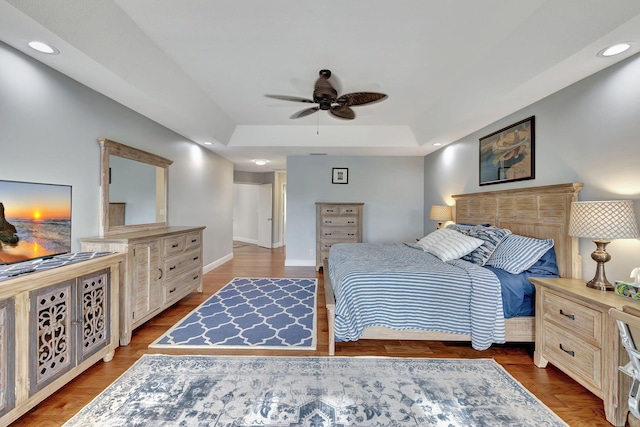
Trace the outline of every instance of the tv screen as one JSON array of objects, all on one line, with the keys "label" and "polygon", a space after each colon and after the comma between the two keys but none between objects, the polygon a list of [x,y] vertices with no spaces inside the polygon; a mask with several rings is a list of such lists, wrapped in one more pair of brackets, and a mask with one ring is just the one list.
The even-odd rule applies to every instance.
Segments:
[{"label": "tv screen", "polygon": [[9,264],[71,252],[71,186],[0,180],[0,264]]}]

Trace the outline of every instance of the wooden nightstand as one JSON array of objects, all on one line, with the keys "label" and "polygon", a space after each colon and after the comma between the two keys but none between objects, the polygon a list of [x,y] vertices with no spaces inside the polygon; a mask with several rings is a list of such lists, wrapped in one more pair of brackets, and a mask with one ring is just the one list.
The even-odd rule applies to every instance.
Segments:
[{"label": "wooden nightstand", "polygon": [[607,420],[617,426],[625,426],[628,409],[627,397],[631,382],[630,378],[618,371],[618,367],[628,363],[627,353],[621,345],[619,332],[616,322],[607,312],[612,308],[620,308],[624,305],[638,305],[637,302],[606,292],[586,287],[585,281],[574,279],[530,278],[531,282],[536,286],[536,306],[535,343],[534,364],[542,369],[550,362],[569,376],[603,400]]}]

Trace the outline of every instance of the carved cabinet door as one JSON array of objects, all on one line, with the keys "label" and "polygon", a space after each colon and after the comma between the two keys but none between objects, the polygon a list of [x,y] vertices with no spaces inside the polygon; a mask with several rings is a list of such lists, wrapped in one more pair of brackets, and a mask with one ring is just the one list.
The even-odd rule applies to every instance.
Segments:
[{"label": "carved cabinet door", "polygon": [[29,329],[30,353],[29,369],[30,381],[30,395],[34,394],[63,374],[72,369],[75,364],[73,352],[73,335],[72,326],[76,284],[77,280],[73,279],[32,291],[30,295],[30,325]]},{"label": "carved cabinet door", "polygon": [[79,364],[88,357],[109,344],[110,335],[109,326],[110,320],[109,307],[109,274],[107,270],[101,270],[84,276],[32,291],[30,295],[30,360],[29,364],[30,380],[30,394],[32,395]]},{"label": "carved cabinet door", "polygon": [[15,407],[15,365],[14,326],[15,315],[13,298],[0,300],[0,417]]}]

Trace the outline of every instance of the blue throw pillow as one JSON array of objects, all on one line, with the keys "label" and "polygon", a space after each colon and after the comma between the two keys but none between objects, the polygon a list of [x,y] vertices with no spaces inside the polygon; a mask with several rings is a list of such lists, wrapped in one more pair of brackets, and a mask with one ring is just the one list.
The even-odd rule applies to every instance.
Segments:
[{"label": "blue throw pillow", "polygon": [[487,262],[486,265],[501,269],[513,274],[519,274],[533,266],[553,245],[553,239],[538,239],[512,234],[510,234],[500,243]]}]

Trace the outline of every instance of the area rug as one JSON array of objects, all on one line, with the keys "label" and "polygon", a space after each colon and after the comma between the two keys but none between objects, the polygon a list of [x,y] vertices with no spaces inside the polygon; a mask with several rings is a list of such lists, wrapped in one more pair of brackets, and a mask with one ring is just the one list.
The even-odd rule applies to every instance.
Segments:
[{"label": "area rug", "polygon": [[152,348],[241,348],[315,350],[317,338],[316,325],[316,310],[317,278],[235,278],[165,333],[148,347]]},{"label": "area rug", "polygon": [[184,356],[144,355],[141,359],[63,426],[183,426],[286,427],[395,426],[530,426],[544,427],[568,426],[492,359],[424,359],[315,357]]}]

